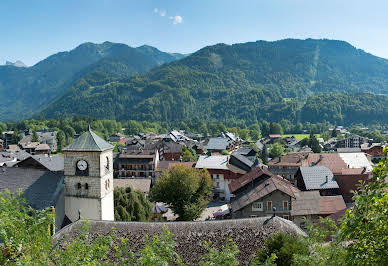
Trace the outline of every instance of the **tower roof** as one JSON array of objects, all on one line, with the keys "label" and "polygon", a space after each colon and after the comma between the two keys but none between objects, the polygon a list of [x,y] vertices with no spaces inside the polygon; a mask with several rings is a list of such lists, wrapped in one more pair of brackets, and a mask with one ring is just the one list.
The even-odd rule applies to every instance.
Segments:
[{"label": "tower roof", "polygon": [[91,131],[90,127],[89,125],[89,129],[70,144],[62,150],[65,151],[96,151],[101,152],[107,150],[112,149],[115,147],[110,144]]}]

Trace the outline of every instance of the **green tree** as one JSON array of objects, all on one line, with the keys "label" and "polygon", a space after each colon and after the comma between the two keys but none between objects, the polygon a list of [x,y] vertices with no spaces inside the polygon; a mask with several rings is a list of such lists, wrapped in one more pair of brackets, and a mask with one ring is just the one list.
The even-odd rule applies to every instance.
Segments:
[{"label": "green tree", "polygon": [[[351,264],[358,265],[388,265],[388,212],[388,185],[385,181],[388,173],[388,159],[386,158],[380,161],[377,167],[374,168],[373,175],[367,184],[362,183],[358,192],[355,192],[354,198],[354,208],[347,210],[341,224],[339,236],[342,241],[352,241],[348,248],[349,255],[348,260]],[[387,151],[387,146],[384,150],[385,154]]]},{"label": "green tree", "polygon": [[114,198],[115,220],[118,221],[149,221],[151,217],[152,213],[152,204],[145,196],[143,192],[139,191],[134,191],[131,187],[123,188],[117,187],[114,191]]},{"label": "green tree", "polygon": [[275,143],[270,145],[269,150],[269,155],[272,159],[273,158],[281,156],[284,152],[284,146],[277,142]]},{"label": "green tree", "polygon": [[256,255],[253,259],[250,265],[262,265],[275,254],[276,255],[275,264],[281,266],[292,265],[293,261],[294,254],[308,254],[309,250],[305,242],[300,240],[299,236],[296,236],[285,233],[275,233],[269,238],[265,240],[265,249],[259,249]]},{"label": "green tree", "polygon": [[39,142],[39,137],[36,131],[35,130],[33,131],[32,142]]},{"label": "green tree", "polygon": [[63,131],[62,130],[58,130],[56,138],[57,138],[57,151],[60,152],[61,152],[64,147],[66,144],[66,137]]},{"label": "green tree", "polygon": [[315,153],[320,153],[321,151],[321,147],[318,140],[317,139],[313,133],[311,131],[308,143],[308,145],[312,150]]},{"label": "green tree", "polygon": [[271,122],[270,125],[270,134],[283,134],[283,130],[281,125],[280,124],[275,122]]},{"label": "green tree", "polygon": [[263,148],[261,152],[261,158],[263,163],[266,164],[268,163],[268,149],[266,143],[265,145],[264,143]]},{"label": "green tree", "polygon": [[334,127],[331,134],[331,138],[332,137],[334,138],[338,136],[337,135],[336,127]]},{"label": "green tree", "polygon": [[192,161],[194,162],[198,160],[198,157],[195,151],[196,150],[190,149],[189,149],[185,146],[183,146],[183,148],[182,161],[186,162],[190,162]]},{"label": "green tree", "polygon": [[207,250],[207,254],[203,255],[201,258],[200,266],[215,266],[222,265],[231,266],[235,266],[239,265],[239,263],[236,257],[238,255],[239,251],[238,247],[232,239],[227,239],[226,244],[222,246],[220,250],[219,250],[212,245],[212,243],[208,242],[204,243]]},{"label": "green tree", "polygon": [[150,193],[150,198],[154,201],[159,202],[163,202],[170,205],[173,212],[179,216],[178,220],[194,220],[200,217],[201,214],[208,204],[213,184],[209,174],[207,170],[200,170],[193,168],[186,168],[183,166],[175,166],[169,171],[164,171],[161,176],[156,182]]}]

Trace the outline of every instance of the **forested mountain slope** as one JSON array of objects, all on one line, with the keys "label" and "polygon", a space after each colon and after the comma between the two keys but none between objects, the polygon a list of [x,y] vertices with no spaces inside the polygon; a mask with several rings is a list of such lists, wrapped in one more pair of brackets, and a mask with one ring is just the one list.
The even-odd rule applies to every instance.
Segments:
[{"label": "forested mountain slope", "polygon": [[101,44],[85,43],[68,52],[62,52],[51,56],[31,67],[25,68],[16,67],[11,65],[0,66],[0,96],[2,100],[0,107],[0,120],[14,119],[15,120],[25,118],[64,94],[75,82],[85,75],[92,73],[100,73],[101,75],[109,77],[109,79],[127,77],[137,73],[144,73],[154,67],[183,57],[184,55],[164,53],[152,47],[145,49],[143,47],[133,48],[123,44],[106,42]]},{"label": "forested mountain slope", "polygon": [[[371,101],[379,101],[381,97],[372,94],[388,94],[388,60],[376,57],[354,47],[344,41],[320,40],[300,40],[289,39],[273,42],[260,41],[249,43],[230,45],[221,44],[204,48],[180,60],[155,68],[143,75],[136,75],[130,78],[110,79],[108,75],[84,75],[71,89],[68,93],[47,107],[42,113],[45,117],[68,116],[76,114],[102,118],[113,118],[119,120],[133,119],[154,121],[200,119],[224,121],[234,119],[241,119],[251,122],[264,119],[274,121],[285,119],[296,121],[315,121],[319,116],[320,107],[315,113],[309,113],[307,108],[314,108],[318,105],[330,105],[330,102],[322,102],[311,96],[330,93],[331,97],[319,99],[341,101],[341,96],[346,98],[361,97],[365,91]],[[344,103],[349,107],[327,113],[327,121],[344,119],[349,116],[341,111],[360,107]],[[360,116],[364,120],[363,112]]]}]

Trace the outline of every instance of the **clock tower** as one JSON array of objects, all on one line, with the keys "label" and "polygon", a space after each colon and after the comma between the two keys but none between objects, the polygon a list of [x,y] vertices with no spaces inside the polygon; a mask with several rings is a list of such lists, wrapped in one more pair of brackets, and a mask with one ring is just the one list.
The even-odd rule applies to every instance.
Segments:
[{"label": "clock tower", "polygon": [[73,222],[77,220],[81,217],[86,219],[97,220],[114,220],[113,174],[113,146],[95,134],[89,127],[89,130],[80,136],[63,150],[64,154],[65,200],[65,215]]}]

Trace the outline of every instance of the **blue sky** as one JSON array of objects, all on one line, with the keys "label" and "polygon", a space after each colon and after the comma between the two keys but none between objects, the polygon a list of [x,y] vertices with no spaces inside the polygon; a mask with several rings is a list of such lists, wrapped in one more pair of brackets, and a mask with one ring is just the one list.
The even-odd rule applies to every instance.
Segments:
[{"label": "blue sky", "polygon": [[223,42],[228,44],[260,40],[277,40],[287,38],[324,38],[344,40],[361,49],[381,57],[388,58],[388,1],[335,0],[166,0],[0,0],[0,64],[4,64],[6,60],[21,60],[30,66],[56,52],[70,50],[82,43],[88,41],[100,43],[105,41],[120,42],[133,46],[147,44],[169,52],[191,53],[205,46]]}]

